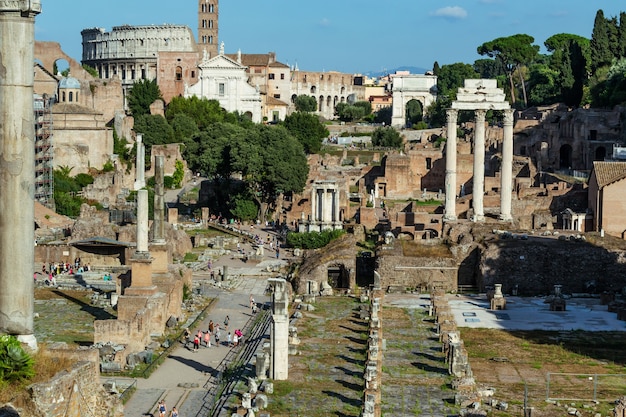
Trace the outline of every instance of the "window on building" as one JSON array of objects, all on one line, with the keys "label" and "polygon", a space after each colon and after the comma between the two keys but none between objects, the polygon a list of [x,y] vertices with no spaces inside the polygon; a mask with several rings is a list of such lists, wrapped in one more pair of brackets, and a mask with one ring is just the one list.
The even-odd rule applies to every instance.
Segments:
[{"label": "window on building", "polygon": [[69,93],[69,102],[73,102],[73,93],[71,90]]},{"label": "window on building", "polygon": [[255,68],[254,71],[255,74],[260,74],[262,73],[262,69],[260,68]]},{"label": "window on building", "polygon": [[207,21],[208,20],[204,19],[202,21],[202,28],[207,28]]},{"label": "window on building", "polygon": [[426,158],[426,169],[429,170],[432,168],[432,158]]},{"label": "window on building", "polygon": [[225,84],[223,83],[219,83],[218,90],[218,94],[221,98],[222,97],[225,95]]},{"label": "window on building", "polygon": [[192,70],[191,73],[191,78],[195,78],[195,71]]},{"label": "window on building", "polygon": [[280,74],[280,79],[283,80],[285,79],[285,74],[283,73]]},{"label": "window on building", "polygon": [[213,44],[213,36],[209,36],[208,38],[208,42],[209,44]]},{"label": "window on building", "polygon": [[209,20],[208,22],[208,26],[209,28],[213,28],[214,24],[213,26],[213,20]]},{"label": "window on building", "polygon": [[175,73],[175,77],[176,81],[181,81],[183,77],[183,74],[182,67],[178,66],[177,65]]},{"label": "window on building", "polygon": [[206,4],[202,4],[201,7],[201,9],[202,13],[206,13],[207,11],[207,6]]},{"label": "window on building", "polygon": [[322,74],[320,74],[320,80],[323,80],[324,79],[324,75]]},{"label": "window on building", "polygon": [[214,6],[215,5],[211,4],[209,6],[209,13],[214,13]]},{"label": "window on building", "polygon": [[275,74],[271,73],[270,74],[269,72],[268,77],[270,80],[274,80],[275,78]]},{"label": "window on building", "polygon": [[66,93],[64,90],[62,93],[62,102],[65,102],[66,100]]},{"label": "window on building", "polygon": [[277,99],[280,99],[281,95],[279,94],[274,94],[273,97]]},{"label": "window on building", "polygon": [[141,79],[146,79],[146,71],[145,67],[142,67],[141,70]]}]

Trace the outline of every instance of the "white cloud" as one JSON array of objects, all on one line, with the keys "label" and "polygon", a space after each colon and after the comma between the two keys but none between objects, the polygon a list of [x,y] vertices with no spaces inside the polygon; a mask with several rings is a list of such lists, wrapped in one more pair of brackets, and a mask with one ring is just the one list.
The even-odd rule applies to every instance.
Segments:
[{"label": "white cloud", "polygon": [[431,13],[431,15],[439,17],[449,18],[456,19],[462,19],[466,18],[468,14],[466,10],[459,6],[450,6],[441,8]]}]

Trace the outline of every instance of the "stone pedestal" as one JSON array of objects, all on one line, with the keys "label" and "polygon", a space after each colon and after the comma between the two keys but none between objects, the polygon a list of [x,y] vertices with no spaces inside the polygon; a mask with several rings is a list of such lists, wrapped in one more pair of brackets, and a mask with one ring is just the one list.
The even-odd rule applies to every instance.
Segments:
[{"label": "stone pedestal", "polygon": [[154,295],[157,291],[157,287],[152,282],[152,259],[147,251],[143,253],[136,253],[131,262],[131,286],[125,289],[124,294],[126,296],[147,296]]},{"label": "stone pedestal", "polygon": [[171,253],[169,249],[167,244],[163,243],[156,243],[156,242],[150,245],[150,253],[152,257],[152,273],[168,273],[168,266],[171,262]]}]

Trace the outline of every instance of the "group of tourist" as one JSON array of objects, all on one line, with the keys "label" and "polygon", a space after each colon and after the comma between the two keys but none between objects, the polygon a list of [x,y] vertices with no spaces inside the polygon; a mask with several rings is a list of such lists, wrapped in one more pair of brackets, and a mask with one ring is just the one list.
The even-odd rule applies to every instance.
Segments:
[{"label": "group of tourist", "polygon": [[[221,325],[210,320],[207,331],[199,329],[193,336],[189,328],[184,329],[183,339],[181,341],[187,349],[191,343],[191,348],[194,353],[198,351],[201,346],[208,348],[212,347],[212,339],[214,342],[215,346],[220,346],[221,336]],[[243,334],[240,329],[236,329],[232,335],[230,331],[227,334],[227,338],[226,345],[229,347],[236,347],[242,342]],[[224,320],[224,327],[227,331],[230,319],[227,315]]]},{"label": "group of tourist", "polygon": [[61,274],[65,274],[72,275],[78,273],[88,272],[90,268],[89,264],[82,265],[80,258],[76,258],[73,264],[66,262],[58,262],[56,263],[50,262],[48,266],[44,263],[42,267],[42,274],[47,275],[57,276]]}]

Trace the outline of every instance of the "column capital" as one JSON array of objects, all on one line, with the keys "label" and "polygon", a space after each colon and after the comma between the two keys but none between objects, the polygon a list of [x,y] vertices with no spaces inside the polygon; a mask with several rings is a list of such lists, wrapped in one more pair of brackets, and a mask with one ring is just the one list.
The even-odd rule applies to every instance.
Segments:
[{"label": "column capital", "polygon": [[27,12],[33,15],[41,13],[41,7],[40,0],[0,0],[0,13],[5,12],[19,12],[23,13]]},{"label": "column capital", "polygon": [[456,123],[458,115],[458,110],[456,109],[455,109],[450,108],[446,109],[446,114],[448,123]]},{"label": "column capital", "polygon": [[486,110],[482,109],[478,109],[474,111],[476,120],[478,122],[485,122]]},{"label": "column capital", "polygon": [[506,124],[510,124],[512,125],[514,120],[513,113],[513,109],[505,109],[504,112],[503,123]]}]

